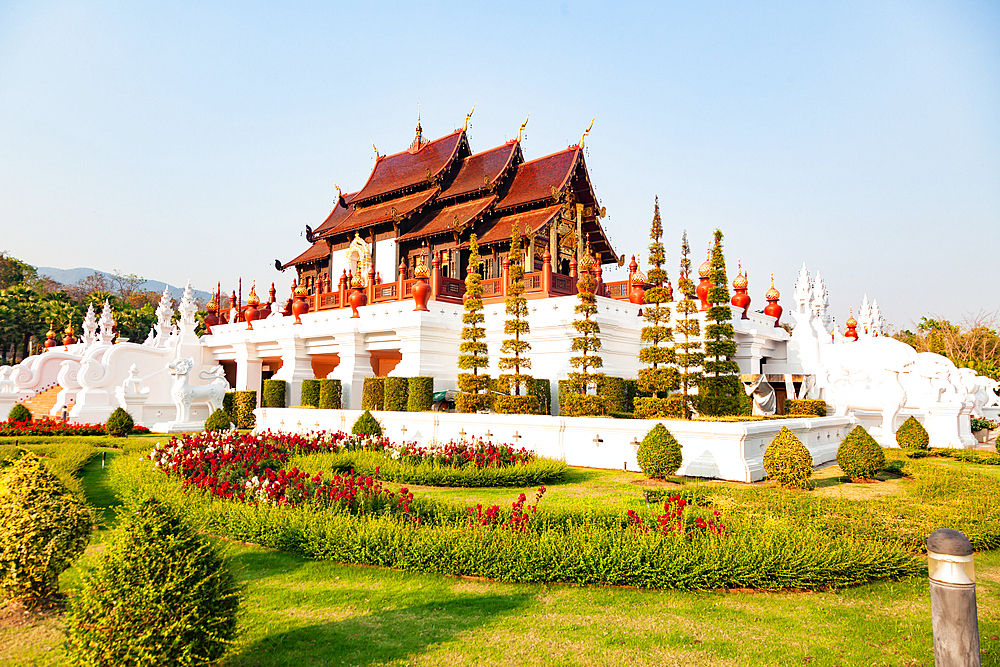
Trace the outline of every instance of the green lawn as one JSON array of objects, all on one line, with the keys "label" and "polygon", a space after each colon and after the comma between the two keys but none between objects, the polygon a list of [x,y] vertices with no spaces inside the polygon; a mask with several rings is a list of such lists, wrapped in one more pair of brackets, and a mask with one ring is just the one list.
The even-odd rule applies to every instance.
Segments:
[{"label": "green lawn", "polygon": [[[933,665],[926,577],[867,585],[837,592],[795,593],[641,591],[620,588],[509,584],[312,561],[263,548],[219,541],[247,592],[239,637],[224,666],[265,665],[607,665]],[[849,506],[864,497],[872,504],[889,506],[920,501],[934,509],[949,489],[949,478],[928,477],[932,482],[896,479],[875,485],[842,484],[835,466],[820,472],[818,490],[799,494],[804,507],[819,499]],[[543,503],[566,508],[640,503],[645,482],[635,473],[575,469],[567,483],[552,486]],[[63,665],[59,619],[51,618],[29,627],[0,628],[0,665]],[[984,665],[1000,665],[1000,551],[977,553],[979,613]],[[110,524],[116,502],[97,456],[78,470],[86,497]],[[517,489],[420,489],[425,493],[460,502],[510,502]],[[688,481],[684,486],[705,485],[733,506],[769,492],[769,487]],[[104,530],[98,530],[83,559],[62,576],[62,587],[70,592],[102,553]],[[981,474],[992,480],[994,471],[950,461],[919,461],[960,477]],[[758,511],[767,510],[767,503],[759,500]]]}]

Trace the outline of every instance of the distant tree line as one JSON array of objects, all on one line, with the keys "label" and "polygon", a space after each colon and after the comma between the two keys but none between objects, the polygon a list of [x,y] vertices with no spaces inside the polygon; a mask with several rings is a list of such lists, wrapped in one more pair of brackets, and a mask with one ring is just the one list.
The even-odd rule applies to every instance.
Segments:
[{"label": "distant tree line", "polygon": [[916,328],[916,332],[908,329],[895,334],[894,338],[910,345],[918,352],[933,352],[947,357],[958,366],[971,368],[981,374],[1000,381],[1000,335],[998,335],[998,321],[1000,313],[982,311],[975,315],[966,317],[960,324],[953,324],[946,319],[922,317]]}]

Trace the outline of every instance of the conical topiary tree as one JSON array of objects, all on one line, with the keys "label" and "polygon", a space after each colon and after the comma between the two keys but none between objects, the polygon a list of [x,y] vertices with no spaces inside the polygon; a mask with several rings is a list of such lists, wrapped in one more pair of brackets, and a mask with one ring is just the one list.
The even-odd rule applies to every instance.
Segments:
[{"label": "conical topiary tree", "polygon": [[223,656],[237,630],[237,615],[240,602],[239,586],[223,558],[212,544],[176,515],[166,504],[150,499],[129,511],[121,525],[115,530],[104,554],[94,571],[87,576],[72,605],[67,621],[67,648],[74,663],[85,665],[212,665]]},{"label": "conical topiary tree", "polygon": [[456,406],[459,412],[466,413],[478,412],[489,407],[490,399],[488,392],[490,378],[488,374],[478,372],[489,367],[488,346],[484,340],[485,336],[481,277],[479,271],[481,263],[476,234],[470,236],[470,249],[464,304],[462,339],[458,361],[458,367],[466,372],[458,373],[458,386],[462,393],[457,397]]},{"label": "conical topiary tree", "polygon": [[777,481],[784,486],[807,489],[811,488],[812,462],[811,454],[794,433],[786,427],[782,427],[778,434],[772,440],[765,452],[763,459],[763,465],[769,477]]},{"label": "conical topiary tree", "polygon": [[649,477],[662,479],[673,475],[678,470],[682,463],[682,449],[680,444],[662,423],[657,423],[655,427],[645,436],[636,453],[638,463],[643,473]]},{"label": "conical topiary tree", "polygon": [[734,415],[739,413],[742,388],[739,376],[739,366],[733,358],[737,351],[734,330],[731,322],[732,316],[722,243],[723,233],[716,228],[711,255],[711,280],[713,287],[708,291],[707,300],[710,305],[706,318],[711,321],[705,328],[703,376],[700,382],[698,403],[701,413],[708,415]]},{"label": "conical topiary tree", "polygon": [[58,577],[82,554],[89,542],[93,519],[91,513],[55,475],[33,453],[25,453],[0,478],[0,599],[15,599],[29,601],[49,598],[57,592]]},{"label": "conical topiary tree", "polygon": [[636,418],[654,418],[669,417],[667,394],[678,387],[677,370],[671,366],[675,360],[675,351],[667,345],[673,340],[673,331],[670,325],[670,308],[661,304],[669,301],[669,294],[664,285],[667,281],[667,274],[663,267],[665,255],[661,241],[662,227],[657,197],[655,202],[650,234],[652,241],[649,247],[648,261],[652,265],[647,275],[647,280],[652,286],[645,291],[644,300],[645,304],[644,315],[647,325],[641,330],[641,339],[650,344],[639,351],[639,361],[648,364],[647,368],[640,369],[638,375],[638,390],[653,396],[634,399]]},{"label": "conical topiary tree", "polygon": [[533,394],[533,377],[520,371],[531,369],[531,361],[527,354],[531,346],[524,338],[530,333],[530,326],[527,320],[528,312],[527,300],[524,296],[524,273],[519,220],[512,225],[511,243],[508,258],[509,284],[506,302],[506,313],[508,317],[504,325],[504,334],[514,337],[502,340],[501,354],[507,355],[498,359],[498,369],[514,372],[498,375],[498,387],[501,393],[495,400],[495,408],[497,412],[505,413],[530,414],[537,412],[537,398]]},{"label": "conical topiary tree", "polygon": [[690,258],[690,248],[685,230],[682,237],[680,273],[678,285],[681,296],[675,307],[678,316],[675,320],[675,357],[681,394],[681,409],[684,420],[692,416],[692,401],[691,390],[697,388],[701,375],[701,365],[703,361],[702,344],[700,340],[701,326],[697,314],[699,308],[696,300],[696,286],[690,277],[692,268]]},{"label": "conical topiary tree", "polygon": [[596,390],[603,379],[605,374],[591,370],[603,367],[603,359],[598,353],[601,347],[599,324],[596,320],[597,309],[595,291],[597,284],[593,274],[596,261],[591,254],[588,246],[585,257],[580,266],[580,273],[577,280],[578,296],[579,301],[575,308],[575,313],[580,317],[572,323],[578,334],[573,340],[572,350],[580,353],[570,358],[570,363],[576,370],[567,374],[572,393],[565,396],[563,406],[569,416],[606,415],[608,402],[604,396],[587,393],[591,389]]},{"label": "conical topiary tree", "polygon": [[927,450],[929,443],[929,436],[925,428],[912,415],[900,426],[895,435],[897,443],[901,448],[912,451],[919,450]]},{"label": "conical topiary tree", "polygon": [[873,437],[861,426],[856,426],[845,438],[837,451],[837,463],[846,475],[853,479],[872,479],[885,465],[885,455],[881,447]]}]

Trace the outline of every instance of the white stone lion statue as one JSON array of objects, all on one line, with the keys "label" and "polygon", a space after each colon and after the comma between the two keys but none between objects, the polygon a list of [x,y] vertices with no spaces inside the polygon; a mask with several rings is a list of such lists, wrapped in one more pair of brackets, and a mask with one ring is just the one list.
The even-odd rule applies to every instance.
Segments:
[{"label": "white stone lion statue", "polygon": [[191,386],[189,382],[189,374],[194,366],[194,360],[190,358],[180,358],[167,365],[168,373],[175,378],[171,391],[171,395],[177,410],[176,422],[188,424],[191,420],[191,404],[196,403],[208,403],[211,412],[222,408],[224,395],[231,388],[224,375],[224,370],[220,365],[211,371],[199,371],[199,377],[204,380],[210,380],[210,384],[198,386]]}]

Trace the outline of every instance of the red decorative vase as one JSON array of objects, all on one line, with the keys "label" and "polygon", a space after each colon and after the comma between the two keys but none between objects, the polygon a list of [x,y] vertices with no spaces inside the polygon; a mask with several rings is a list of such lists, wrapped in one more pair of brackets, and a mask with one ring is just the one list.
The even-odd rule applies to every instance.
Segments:
[{"label": "red decorative vase", "polygon": [[360,315],[357,309],[367,304],[367,298],[363,288],[358,287],[354,287],[348,298],[348,302],[352,309],[352,314],[351,318],[360,318]]},{"label": "red decorative vase", "polygon": [[309,305],[305,300],[302,295],[296,293],[291,309],[292,313],[295,317],[295,320],[293,324],[302,324],[300,317],[309,312]]},{"label": "red decorative vase", "polygon": [[731,304],[736,307],[742,309],[743,313],[742,314],[741,319],[749,319],[747,313],[748,308],[751,301],[746,289],[738,290],[731,300]]},{"label": "red decorative vase", "polygon": [[430,288],[426,281],[426,279],[421,277],[417,282],[413,284],[411,292],[416,306],[413,311],[429,311],[427,304]]},{"label": "red decorative vase", "polygon": [[708,293],[714,286],[708,277],[702,276],[696,289],[696,293],[700,301],[700,311],[707,311],[709,307],[708,298]]},{"label": "red decorative vase", "polygon": [[644,294],[645,290],[643,284],[637,283],[633,285],[629,295],[629,301],[634,304],[639,305],[644,305]]},{"label": "red decorative vase", "polygon": [[765,299],[768,301],[768,305],[764,309],[764,314],[775,317],[775,322],[774,327],[780,327],[780,319],[783,309],[778,303],[780,297],[780,293],[774,286],[772,276],[772,285],[765,295]]},{"label": "red decorative vase", "polygon": [[256,319],[257,313],[256,306],[253,304],[248,304],[244,309],[244,318],[247,323],[247,330],[253,330],[252,322]]}]

